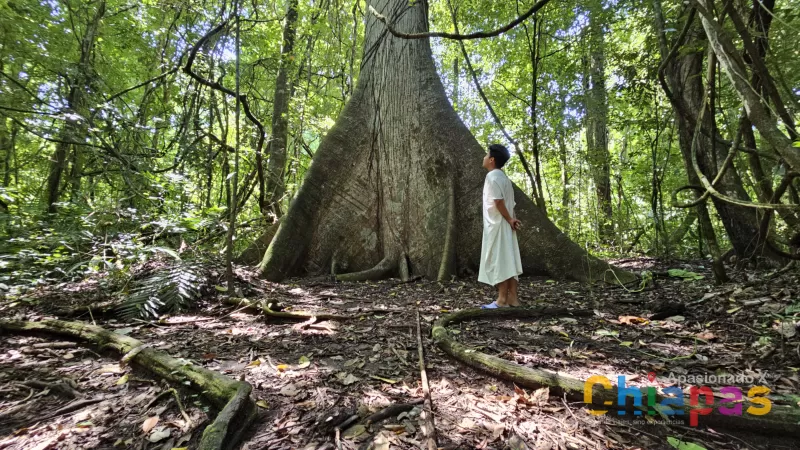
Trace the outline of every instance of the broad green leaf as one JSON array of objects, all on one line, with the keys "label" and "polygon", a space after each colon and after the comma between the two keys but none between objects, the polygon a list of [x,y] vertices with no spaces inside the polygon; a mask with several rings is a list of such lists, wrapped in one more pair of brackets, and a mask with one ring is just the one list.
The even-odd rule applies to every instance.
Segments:
[{"label": "broad green leaf", "polygon": [[706,450],[706,448],[694,443],[683,441],[670,435],[667,439],[668,443],[673,447],[679,450]]}]

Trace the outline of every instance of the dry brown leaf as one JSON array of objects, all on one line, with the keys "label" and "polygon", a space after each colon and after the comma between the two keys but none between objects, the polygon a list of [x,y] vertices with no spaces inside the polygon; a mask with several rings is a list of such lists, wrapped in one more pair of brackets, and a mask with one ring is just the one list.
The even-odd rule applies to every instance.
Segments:
[{"label": "dry brown leaf", "polygon": [[345,439],[351,439],[357,437],[366,432],[366,427],[362,424],[358,424],[350,427],[341,434],[341,437]]},{"label": "dry brown leaf", "polygon": [[622,324],[636,325],[637,324],[646,324],[650,322],[646,319],[641,317],[635,316],[619,316],[619,322]]},{"label": "dry brown leaf", "polygon": [[472,419],[468,418],[463,418],[459,424],[458,426],[465,429],[471,429],[475,427],[475,423]]},{"label": "dry brown leaf", "polygon": [[373,442],[374,446],[373,447],[374,450],[390,450],[390,443],[388,438],[383,432],[374,438]]},{"label": "dry brown leaf", "polygon": [[280,393],[281,395],[293,397],[297,395],[300,391],[296,385],[292,383],[285,385],[282,389],[281,387]]},{"label": "dry brown leaf", "polygon": [[716,336],[711,332],[707,331],[705,332],[700,333],[696,336],[698,339],[707,340],[711,340],[716,339]]},{"label": "dry brown leaf", "polygon": [[530,397],[534,404],[540,405],[548,402],[550,392],[548,386],[537,389]]},{"label": "dry brown leaf", "polygon": [[159,417],[157,416],[152,416],[144,421],[143,426],[142,424],[142,429],[144,433],[148,433],[156,426],[159,421]]}]

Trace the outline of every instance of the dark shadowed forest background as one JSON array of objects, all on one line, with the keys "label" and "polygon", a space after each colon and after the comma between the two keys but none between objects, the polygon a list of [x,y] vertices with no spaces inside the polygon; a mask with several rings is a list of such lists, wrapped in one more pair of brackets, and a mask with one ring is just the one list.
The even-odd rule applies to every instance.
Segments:
[{"label": "dark shadowed forest background", "polygon": [[[800,305],[796,262],[800,257],[800,5],[796,0],[652,0],[640,1],[308,0],[254,1],[0,0],[0,307],[5,317],[0,362],[0,448],[368,448],[661,448],[793,448],[792,440],[768,442],[739,433],[757,431],[797,437],[800,348],[795,337]],[[593,374],[640,369],[644,372],[772,373],[776,408],[764,423],[716,421],[734,434],[661,425],[636,434],[629,425],[595,422],[580,406],[573,381],[513,378],[492,362],[476,362],[453,342],[454,336],[474,347],[527,367],[570,372],[578,384]],[[493,291],[476,283],[481,227],[482,153],[490,143],[504,143],[513,153],[505,171],[516,185],[524,270],[522,303],[539,308],[505,321],[511,313],[451,317],[445,314],[486,303]],[[92,342],[101,354],[52,338],[53,333]],[[421,350],[431,338],[427,364]]]}]

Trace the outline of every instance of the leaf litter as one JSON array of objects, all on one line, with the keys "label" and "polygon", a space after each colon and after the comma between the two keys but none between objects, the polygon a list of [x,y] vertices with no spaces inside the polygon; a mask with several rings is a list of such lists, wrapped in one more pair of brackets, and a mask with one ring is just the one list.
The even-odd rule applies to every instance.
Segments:
[{"label": "leaf litter", "polygon": [[[413,312],[418,307],[423,317],[423,334],[440,315],[492,301],[492,289],[470,281],[400,283],[395,280],[372,283],[337,283],[293,279],[285,284],[269,283],[248,275],[250,297],[283,303],[290,310],[317,311],[334,314],[355,314],[366,309],[387,311],[355,321],[331,322],[331,328],[295,327],[295,323],[275,321],[225,307],[211,297],[199,315],[205,321],[174,325],[148,326],[144,324],[98,321],[98,325],[120,330],[172,355],[252,383],[260,415],[241,448],[322,448],[336,436],[330,425],[375,413],[391,405],[405,404],[421,397]],[[460,343],[520,364],[553,369],[584,379],[595,374],[627,373],[631,386],[647,383],[647,374],[733,374],[741,372],[757,377],[765,374],[775,393],[795,393],[800,387],[800,357],[795,325],[800,317],[800,286],[796,272],[764,282],[764,271],[739,275],[754,282],[715,286],[704,262],[681,264],[684,274],[657,278],[657,288],[637,293],[617,289],[530,277],[521,278],[520,295],[526,306],[552,305],[597,310],[592,320],[546,318],[536,321],[465,322],[453,328]],[[78,380],[78,391],[88,398],[120,395],[84,408],[79,422],[67,421],[71,415],[35,423],[34,410],[56,410],[67,402],[52,393],[35,396],[13,417],[3,417],[1,444],[8,448],[32,448],[51,441],[61,448],[171,448],[192,447],[202,432],[201,424],[212,410],[189,391],[180,391],[194,427],[188,427],[171,396],[158,396],[166,387],[158,380],[129,368],[110,370],[117,362],[80,347],[31,354],[20,350],[46,339],[12,336],[0,345],[0,399],[4,408],[24,400],[28,392],[14,387],[24,374],[52,381],[53,374]],[[467,448],[677,448],[678,441],[706,448],[747,448],[741,439],[758,449],[768,441],[779,449],[780,437],[753,437],[744,431],[708,433],[653,424],[643,434],[628,426],[589,415],[582,406],[550,395],[549,389],[527,390],[459,365],[438,350],[423,335],[439,444]],[[341,431],[343,448],[354,449],[367,442],[373,448],[416,448],[421,442],[418,406],[373,424],[355,423]],[[641,258],[618,261],[622,266],[665,272],[678,264]],[[674,301],[684,302],[687,310],[663,320],[649,320],[653,312]],[[187,316],[170,318],[179,323],[193,318]]]}]

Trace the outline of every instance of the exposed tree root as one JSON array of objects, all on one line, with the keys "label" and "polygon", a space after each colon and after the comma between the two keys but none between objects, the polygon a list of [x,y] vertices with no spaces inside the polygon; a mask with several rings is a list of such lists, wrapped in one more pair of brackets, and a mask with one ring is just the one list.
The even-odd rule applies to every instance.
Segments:
[{"label": "exposed tree root", "polygon": [[91,305],[87,305],[71,308],[56,309],[48,313],[58,317],[69,317],[69,318],[82,316],[103,317],[111,316],[116,308],[119,304],[119,302],[106,301],[108,302],[102,302]]},{"label": "exposed tree root", "polygon": [[455,274],[456,258],[456,245],[457,233],[456,218],[457,214],[456,210],[455,189],[455,179],[451,175],[450,184],[450,190],[448,200],[447,233],[445,237],[444,246],[442,257],[437,277],[437,281],[449,281],[450,277]]},{"label": "exposed tree root", "polygon": [[43,417],[38,418],[39,421],[44,421],[64,415],[104,401],[118,397],[121,395],[117,395],[107,396],[96,398],[76,400],[53,412]]},{"label": "exposed tree root", "polygon": [[351,282],[358,281],[375,281],[387,278],[394,270],[398,268],[398,261],[392,259],[391,257],[387,256],[373,268],[358,272],[336,275],[336,281],[347,281]]},{"label": "exposed tree root", "polygon": [[135,339],[114,333],[100,327],[78,322],[71,322],[56,320],[48,320],[39,322],[11,321],[0,321],[0,331],[46,333],[69,337],[93,343],[104,349],[112,349],[123,355],[131,353],[135,349],[142,349],[131,358],[131,362],[169,381],[188,385],[199,392],[221,411],[214,420],[206,429],[197,448],[201,450],[216,450],[232,447],[255,416],[256,407],[249,395],[252,389],[249,383],[233,380],[218,373],[177,360],[164,353],[145,347],[143,343]]},{"label": "exposed tree root", "polygon": [[[293,320],[306,321],[310,319],[323,320],[336,320],[343,321],[359,319],[361,317],[373,314],[385,314],[390,313],[407,312],[402,310],[388,310],[380,309],[361,311],[351,315],[320,314],[309,312],[296,311],[291,312],[285,311],[278,311],[272,308],[273,303],[256,302],[241,298],[226,298],[223,302],[228,305],[243,307],[244,309],[263,314],[270,317],[287,320]],[[340,295],[336,298],[342,298]]]},{"label": "exposed tree root", "polygon": [[262,302],[255,302],[241,298],[228,298],[224,300],[225,305],[238,306],[263,314],[268,317],[290,320],[298,320],[305,321],[314,318],[318,320],[351,320],[359,316],[349,316],[325,314],[319,314],[304,312],[297,312],[277,311],[273,309],[269,305]]},{"label": "exposed tree root", "polygon": [[[445,327],[468,320],[481,319],[540,318],[565,316],[592,317],[592,311],[558,308],[522,309],[507,308],[491,310],[468,309],[444,316],[434,323],[432,330],[433,339],[443,351],[462,363],[488,373],[500,379],[513,382],[520,386],[531,388],[549,386],[552,393],[559,395],[563,394],[576,401],[585,401],[585,381],[552,370],[525,367],[494,356],[485,354],[456,342]],[[782,435],[800,436],[800,409],[795,398],[771,395],[765,397],[771,402],[771,409],[766,415],[753,415],[745,412],[750,405],[757,409],[764,406],[742,400],[742,415],[723,415],[719,407],[733,407],[738,403],[716,403],[705,411],[708,396],[700,395],[700,403],[692,407],[690,398],[684,396],[682,404],[670,404],[669,408],[680,411],[679,415],[668,417],[672,420],[687,420],[692,416],[704,416],[698,421],[711,426],[746,429],[762,433],[778,433]],[[592,388],[591,403],[594,410],[624,410],[630,413],[639,411],[639,417],[657,414],[647,411],[648,395],[646,388],[641,389],[642,406],[633,406],[629,400],[625,406],[617,406],[618,393],[616,385],[601,389],[594,385],[588,385]],[[655,395],[655,403],[659,404],[668,398],[662,395]],[[636,387],[630,387],[627,392],[635,391]],[[749,395],[745,390],[743,396]]]},{"label": "exposed tree root", "polygon": [[407,282],[411,277],[407,256],[404,252],[400,257],[398,261],[398,268],[399,276],[402,282]]},{"label": "exposed tree root", "polygon": [[76,390],[74,384],[75,382],[69,379],[63,379],[53,383],[49,383],[37,380],[28,380],[23,382],[22,384],[29,387],[44,390],[49,390],[50,392],[68,399],[74,399],[82,395]]},{"label": "exposed tree root", "polygon": [[367,417],[363,422],[368,426],[377,423],[390,417],[394,417],[403,412],[410,411],[417,405],[424,403],[424,398],[420,398],[408,403],[398,404],[393,404]]}]

